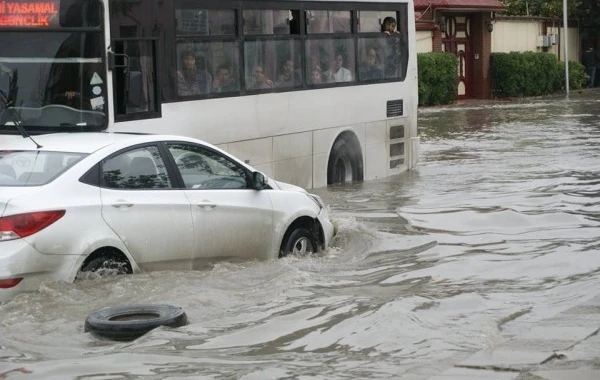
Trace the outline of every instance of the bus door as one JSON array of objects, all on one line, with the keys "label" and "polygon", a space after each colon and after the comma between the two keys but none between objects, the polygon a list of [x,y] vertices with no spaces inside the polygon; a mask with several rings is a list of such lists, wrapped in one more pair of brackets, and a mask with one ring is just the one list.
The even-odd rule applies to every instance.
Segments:
[{"label": "bus door", "polygon": [[157,59],[156,54],[158,38],[116,38],[111,40],[110,63],[109,67],[113,72],[113,93],[115,116],[115,122],[122,121],[160,117],[160,98],[157,74]]}]

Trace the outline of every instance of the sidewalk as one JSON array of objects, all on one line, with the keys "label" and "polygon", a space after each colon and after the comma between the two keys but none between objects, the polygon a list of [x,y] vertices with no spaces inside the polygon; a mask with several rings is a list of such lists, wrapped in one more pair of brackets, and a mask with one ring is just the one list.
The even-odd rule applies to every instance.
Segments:
[{"label": "sidewalk", "polygon": [[[539,102],[549,100],[566,99],[566,94],[562,93],[556,93],[543,96],[526,97],[518,98],[503,98],[481,99],[460,99],[450,104],[446,104],[433,106],[419,106],[419,111],[425,111],[429,109],[448,108],[475,108],[493,105],[506,105]],[[600,97],[600,87],[593,88],[587,88],[575,90],[570,90],[569,99],[574,100],[583,97]]]},{"label": "sidewalk", "polygon": [[510,337],[508,341],[490,351],[480,351],[446,371],[429,379],[432,380],[600,380],[600,305],[600,293],[584,303],[569,309],[532,326],[519,336]]}]

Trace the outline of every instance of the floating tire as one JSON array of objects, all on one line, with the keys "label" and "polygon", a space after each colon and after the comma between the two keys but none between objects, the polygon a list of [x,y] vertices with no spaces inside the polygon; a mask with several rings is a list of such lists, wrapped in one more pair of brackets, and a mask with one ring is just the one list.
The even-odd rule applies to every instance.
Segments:
[{"label": "floating tire", "polygon": [[85,331],[101,336],[116,340],[132,340],[160,326],[175,327],[183,326],[187,324],[187,317],[182,308],[175,306],[163,304],[147,304],[143,305],[134,305],[105,308],[94,312],[87,317],[85,321]]}]

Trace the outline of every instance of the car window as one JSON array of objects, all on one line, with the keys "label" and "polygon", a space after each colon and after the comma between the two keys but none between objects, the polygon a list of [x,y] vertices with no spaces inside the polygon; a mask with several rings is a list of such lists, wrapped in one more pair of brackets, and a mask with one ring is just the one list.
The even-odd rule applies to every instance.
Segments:
[{"label": "car window", "polygon": [[102,174],[105,186],[109,188],[120,189],[136,189],[140,190],[161,189],[172,188],[171,183],[164,163],[161,157],[157,146],[152,145],[130,150],[104,160],[102,164]]},{"label": "car window", "polygon": [[40,186],[49,183],[82,159],[87,155],[79,153],[46,151],[32,150],[30,151],[0,151],[0,186]]},{"label": "car window", "polygon": [[185,185],[187,189],[239,189],[248,188],[246,177],[246,172],[244,168],[222,155],[196,145],[177,143],[171,143],[168,147],[182,176]]}]

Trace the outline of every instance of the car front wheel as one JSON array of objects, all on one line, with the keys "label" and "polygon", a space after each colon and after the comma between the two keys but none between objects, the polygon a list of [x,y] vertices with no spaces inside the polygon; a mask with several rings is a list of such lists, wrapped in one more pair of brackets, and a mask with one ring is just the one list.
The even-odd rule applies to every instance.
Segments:
[{"label": "car front wheel", "polygon": [[288,237],[284,244],[280,257],[284,257],[290,255],[296,255],[303,256],[312,254],[318,251],[316,243],[313,235],[308,229],[304,228],[296,228]]}]

